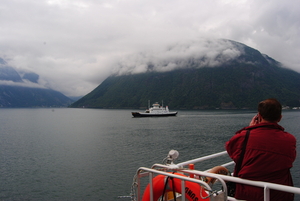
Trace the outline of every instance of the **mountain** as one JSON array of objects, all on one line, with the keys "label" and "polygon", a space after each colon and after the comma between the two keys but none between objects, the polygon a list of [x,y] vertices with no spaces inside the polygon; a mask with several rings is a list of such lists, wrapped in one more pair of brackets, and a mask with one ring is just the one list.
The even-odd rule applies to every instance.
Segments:
[{"label": "mountain", "polygon": [[0,107],[66,107],[72,103],[72,101],[61,93],[57,91],[49,89],[39,88],[20,87],[16,86],[8,86],[0,85]]},{"label": "mountain", "polygon": [[28,73],[24,73],[23,77],[22,78],[27,80],[33,83],[38,83],[39,75],[35,73],[30,72]]},{"label": "mountain", "polygon": [[7,66],[4,66],[0,67],[0,80],[3,80],[15,82],[22,82],[22,78],[20,76],[12,67]]},{"label": "mountain", "polygon": [[[257,103],[267,98],[277,98],[283,105],[294,106],[300,106],[300,74],[284,67],[278,62],[254,49],[238,42],[226,40],[226,43],[230,43],[230,49],[223,50],[220,52],[237,52],[235,57],[223,59],[226,55],[224,53],[214,54],[214,60],[206,61],[209,57],[196,57],[182,58],[176,62],[184,65],[169,71],[158,72],[151,69],[158,69],[156,62],[148,64],[147,71],[143,73],[133,74],[114,75],[109,77],[90,93],[72,104],[70,107],[105,108],[146,108],[150,99],[153,102],[164,100],[162,101],[172,109],[213,109],[217,108],[224,109],[253,109],[257,107]],[[218,64],[213,66],[208,63]]]},{"label": "mountain", "polygon": [[8,66],[4,59],[0,58],[0,107],[66,107],[73,102],[72,100],[61,93],[57,91],[50,89],[44,88],[38,85],[39,75],[35,73],[29,72],[23,72],[19,73],[12,67]]}]

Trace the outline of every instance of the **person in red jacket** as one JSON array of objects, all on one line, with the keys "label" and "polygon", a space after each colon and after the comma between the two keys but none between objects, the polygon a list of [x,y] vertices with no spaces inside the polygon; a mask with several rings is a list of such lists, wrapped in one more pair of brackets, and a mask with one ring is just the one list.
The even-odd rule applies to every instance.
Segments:
[{"label": "person in red jacket", "polygon": [[[235,135],[226,143],[226,149],[229,155],[236,164],[240,156],[242,146],[247,130],[250,129],[250,132],[241,168],[238,174],[234,176],[250,180],[270,182],[284,185],[293,186],[292,176],[291,178],[290,170],[296,157],[296,138],[289,133],[284,131],[284,128],[278,124],[282,117],[281,113],[282,107],[280,103],[275,99],[268,99],[258,103],[258,114],[252,118],[249,126],[237,131]],[[263,192],[263,188],[256,187],[248,185],[237,184],[236,187],[235,198],[250,201],[257,201],[264,200]],[[272,190],[270,192],[270,201],[292,201],[294,198],[294,194]]]}]

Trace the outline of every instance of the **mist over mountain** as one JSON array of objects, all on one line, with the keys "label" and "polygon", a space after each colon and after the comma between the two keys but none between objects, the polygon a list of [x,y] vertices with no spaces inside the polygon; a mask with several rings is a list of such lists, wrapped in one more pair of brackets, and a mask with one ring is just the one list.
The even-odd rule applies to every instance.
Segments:
[{"label": "mist over mountain", "polygon": [[72,100],[61,93],[52,89],[48,89],[38,84],[39,76],[38,74],[31,72],[18,72],[12,67],[7,65],[6,61],[0,57],[0,107],[66,107],[73,102]]},{"label": "mist over mountain", "polygon": [[300,106],[300,74],[284,67],[277,61],[244,44],[229,40],[222,39],[220,40],[204,40],[201,42],[193,42],[182,44],[179,43],[166,49],[156,52],[141,53],[122,60],[115,66],[114,75],[110,76],[91,92],[71,105],[71,107],[114,108],[146,108],[149,100],[154,102],[163,100],[166,105],[171,109],[213,109],[217,108],[228,109],[256,108],[258,102],[267,98],[277,98],[283,105],[294,106]]},{"label": "mist over mountain", "polygon": [[219,67],[228,64],[236,63],[269,64],[280,65],[279,63],[265,55],[261,54],[259,51],[237,42],[231,40],[221,39],[210,39],[202,38],[195,41],[186,41],[158,49],[154,51],[142,52],[130,55],[117,62],[113,69],[113,75],[124,75],[141,73],[152,72],[166,72],[179,69],[195,69],[205,67]]}]

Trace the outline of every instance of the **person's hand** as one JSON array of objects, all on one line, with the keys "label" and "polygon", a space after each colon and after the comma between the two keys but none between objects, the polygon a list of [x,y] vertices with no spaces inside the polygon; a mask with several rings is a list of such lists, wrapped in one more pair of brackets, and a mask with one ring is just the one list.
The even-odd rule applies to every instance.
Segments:
[{"label": "person's hand", "polygon": [[251,126],[255,125],[259,123],[259,115],[258,114],[254,116],[251,121],[249,125],[250,126]]}]

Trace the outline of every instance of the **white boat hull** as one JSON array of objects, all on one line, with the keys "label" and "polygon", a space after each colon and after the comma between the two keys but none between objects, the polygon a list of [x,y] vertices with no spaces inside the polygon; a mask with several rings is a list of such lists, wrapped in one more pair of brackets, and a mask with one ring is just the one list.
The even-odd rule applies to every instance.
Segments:
[{"label": "white boat hull", "polygon": [[177,114],[177,112],[159,113],[161,114],[153,113],[146,113],[136,112],[132,112],[133,117],[161,117],[172,116],[176,116]]}]

